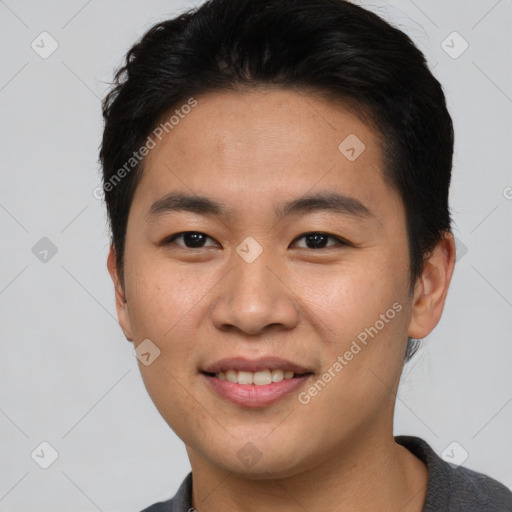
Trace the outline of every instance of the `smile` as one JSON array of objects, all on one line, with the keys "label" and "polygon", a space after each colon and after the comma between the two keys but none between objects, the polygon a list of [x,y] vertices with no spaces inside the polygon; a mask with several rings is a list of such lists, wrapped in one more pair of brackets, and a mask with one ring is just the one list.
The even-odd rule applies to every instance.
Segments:
[{"label": "smile", "polygon": [[218,397],[240,406],[247,407],[264,407],[272,404],[299,390],[313,374],[310,369],[299,364],[279,357],[264,357],[253,359],[238,356],[219,360],[200,369],[201,376],[206,380],[210,390]]},{"label": "smile", "polygon": [[254,372],[239,370],[234,370],[232,369],[225,372],[216,372],[214,376],[221,380],[244,385],[249,385],[253,384],[257,386],[262,386],[277,382],[281,382],[285,379],[292,379],[295,375],[293,371],[284,371],[280,369],[271,369]]}]

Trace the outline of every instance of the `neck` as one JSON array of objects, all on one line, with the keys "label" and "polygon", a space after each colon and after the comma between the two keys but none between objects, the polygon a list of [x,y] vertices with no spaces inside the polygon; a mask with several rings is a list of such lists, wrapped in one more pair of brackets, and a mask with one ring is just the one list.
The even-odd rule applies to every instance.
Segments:
[{"label": "neck", "polygon": [[193,473],[193,508],[199,512],[226,512],[259,512],[275,509],[285,512],[302,512],[307,509],[322,512],[333,512],[351,510],[362,512],[378,510],[382,511],[421,512],[425,501],[428,473],[425,465],[405,448],[395,443],[392,432],[384,439],[380,436],[367,437],[351,443],[350,447],[333,450],[330,456],[303,470],[286,477],[276,478],[267,470],[255,477],[234,473],[212,465],[188,447]]}]

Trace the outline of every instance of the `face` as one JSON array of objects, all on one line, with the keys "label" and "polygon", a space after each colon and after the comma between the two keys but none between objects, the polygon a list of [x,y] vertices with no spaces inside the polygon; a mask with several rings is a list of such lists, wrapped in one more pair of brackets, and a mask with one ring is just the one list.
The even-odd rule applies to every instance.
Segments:
[{"label": "face", "polygon": [[[128,302],[118,301],[118,314],[125,334],[145,354],[139,364],[146,387],[159,412],[186,445],[193,465],[202,463],[258,478],[292,475],[354,449],[374,435],[391,434],[395,391],[413,316],[412,299],[409,295],[409,258],[404,210],[399,195],[383,179],[383,161],[377,132],[341,106],[335,106],[315,96],[284,90],[251,91],[247,92],[212,93],[196,98],[197,104],[150,152],[128,216],[123,290]],[[108,264],[115,281],[112,253]]]}]

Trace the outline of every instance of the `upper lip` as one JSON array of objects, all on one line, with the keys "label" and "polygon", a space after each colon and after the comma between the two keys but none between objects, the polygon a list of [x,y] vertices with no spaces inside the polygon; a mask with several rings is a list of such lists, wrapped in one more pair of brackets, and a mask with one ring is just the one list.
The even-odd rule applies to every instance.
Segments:
[{"label": "upper lip", "polygon": [[292,371],[296,374],[312,373],[310,370],[300,365],[279,357],[263,357],[255,359],[250,359],[242,357],[233,357],[220,360],[204,367],[201,371],[208,373],[213,373],[224,372],[228,370],[237,370],[254,372],[271,369],[280,369],[284,371]]}]

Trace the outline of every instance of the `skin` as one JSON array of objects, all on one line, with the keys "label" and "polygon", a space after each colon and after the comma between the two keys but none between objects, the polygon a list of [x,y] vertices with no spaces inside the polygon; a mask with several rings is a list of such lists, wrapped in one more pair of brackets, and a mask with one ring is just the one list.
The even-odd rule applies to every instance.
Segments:
[{"label": "skin", "polygon": [[[148,337],[162,352],[150,366],[139,365],[146,387],[161,415],[186,445],[193,472],[193,505],[197,511],[262,511],[277,506],[282,511],[422,511],[428,478],[426,466],[393,438],[393,411],[408,337],[424,338],[440,320],[455,261],[453,235],[447,234],[430,255],[411,295],[405,212],[398,193],[384,181],[379,133],[340,105],[334,105],[317,96],[289,90],[271,89],[206,94],[197,98],[199,104],[146,156],[144,173],[134,196],[128,219],[123,283],[119,278],[112,247],[107,264],[115,286],[117,314],[124,333],[136,346]],[[299,403],[296,392],[267,407],[251,409],[230,403],[211,390],[199,369],[227,356],[280,356],[313,370],[316,382],[350,346],[358,334],[374,324],[395,302],[403,308],[307,405]],[[322,210],[302,212],[278,220],[273,209],[285,202],[323,191],[334,191],[357,199],[373,213],[364,217]],[[151,204],[172,191],[203,196],[225,203],[231,213],[220,217],[183,211],[171,211],[146,219]],[[355,134],[367,146],[357,159],[350,162],[337,148],[349,134]],[[256,260],[247,264],[235,250],[247,236],[254,238],[264,250]],[[183,237],[163,246],[159,243],[184,230],[207,234],[203,247],[188,248]],[[237,453],[250,441],[262,458],[250,466],[243,464]],[[311,248],[303,235],[312,232],[329,233],[325,248]],[[347,240],[351,245],[341,245],[335,237]]]}]

